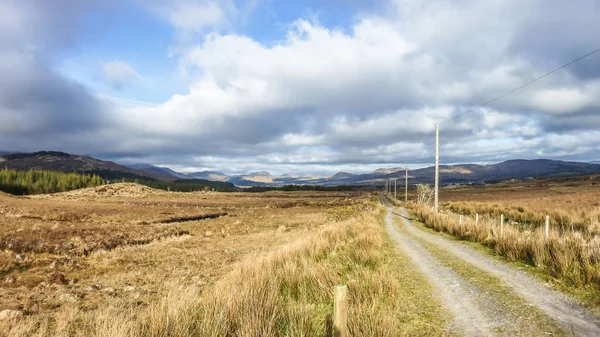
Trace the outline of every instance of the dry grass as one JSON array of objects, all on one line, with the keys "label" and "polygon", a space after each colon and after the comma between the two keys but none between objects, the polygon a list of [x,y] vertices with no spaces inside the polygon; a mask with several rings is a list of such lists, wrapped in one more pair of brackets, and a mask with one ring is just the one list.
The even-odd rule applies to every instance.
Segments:
[{"label": "dry grass", "polygon": [[[351,335],[357,336],[438,335],[443,333],[444,321],[427,285],[413,271],[407,272],[409,262],[398,259],[397,253],[387,245],[381,222],[381,208],[367,195],[339,193],[267,193],[263,194],[163,193],[144,196],[102,198],[87,192],[74,198],[63,195],[33,199],[13,198],[7,210],[16,215],[21,208],[39,219],[0,216],[0,221],[18,220],[20,226],[32,225],[30,220],[42,227],[51,212],[62,210],[84,214],[86,220],[76,224],[83,227],[96,222],[122,229],[141,222],[149,224],[161,219],[214,212],[228,212],[227,217],[170,224],[187,231],[190,235],[156,240],[144,245],[122,245],[113,249],[99,249],[86,256],[73,254],[57,255],[49,252],[24,254],[34,262],[27,268],[10,270],[3,279],[14,279],[14,283],[0,285],[3,300],[0,309],[19,309],[27,315],[22,320],[0,322],[0,335],[13,336],[320,336],[330,334],[333,285],[344,282],[349,288]],[[47,278],[57,273],[64,276],[52,284]],[[37,281],[26,281],[40,275],[44,277]],[[94,208],[97,216],[89,216]]]},{"label": "dry grass", "polygon": [[495,249],[498,254],[504,256],[513,261],[525,262],[542,269],[546,271],[551,275],[573,286],[592,284],[600,289],[600,237],[587,238],[579,232],[569,232],[561,233],[556,230],[552,230],[547,241],[543,228],[530,230],[504,223],[502,231],[498,217],[481,216],[477,226],[473,217],[463,216],[462,222],[459,222],[459,215],[447,212],[441,213],[436,217],[431,209],[427,206],[412,204],[410,208],[417,219],[431,228],[448,233],[462,239],[482,243]]},{"label": "dry grass", "polygon": [[[444,187],[440,192],[441,201],[440,214],[436,218],[430,208],[412,203],[407,204],[419,220],[429,227],[448,233],[461,239],[482,243],[492,248],[499,254],[513,261],[524,262],[535,267],[570,287],[588,287],[590,292],[597,292],[600,288],[600,206],[600,190],[597,185],[599,176],[592,176],[564,179],[552,179],[479,186]],[[549,239],[545,238],[544,227],[546,215],[550,216],[550,225]],[[501,234],[500,218],[502,214],[505,220]],[[475,225],[475,214],[479,214],[479,225]],[[463,216],[460,224],[459,215]],[[592,303],[599,307],[600,303]]]}]

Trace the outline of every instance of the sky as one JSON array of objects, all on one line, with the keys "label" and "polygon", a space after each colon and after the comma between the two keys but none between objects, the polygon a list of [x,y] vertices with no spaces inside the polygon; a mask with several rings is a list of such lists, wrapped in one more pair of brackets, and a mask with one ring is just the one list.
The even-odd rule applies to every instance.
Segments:
[{"label": "sky", "polygon": [[218,170],[231,174],[265,170],[277,174],[332,174],[338,171],[368,172],[381,167],[420,167],[434,164],[435,124],[440,122],[440,163],[494,163],[510,159],[544,158],[579,161],[600,160],[600,52],[483,108],[459,115],[574,59],[600,47],[600,2],[596,0],[426,0],[118,0],[1,0],[0,5],[0,151],[58,150],[127,164],[148,163],[183,171]]}]

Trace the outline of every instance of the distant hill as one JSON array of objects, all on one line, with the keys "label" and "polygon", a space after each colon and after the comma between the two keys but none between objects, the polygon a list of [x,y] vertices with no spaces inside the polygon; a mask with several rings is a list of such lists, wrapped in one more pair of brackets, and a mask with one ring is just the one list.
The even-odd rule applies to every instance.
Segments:
[{"label": "distant hill", "polygon": [[213,181],[217,181],[224,182],[229,180],[230,178],[229,176],[221,172],[217,171],[201,171],[199,172],[189,173],[185,175],[189,180],[189,178],[198,179],[203,179]]},{"label": "distant hill", "polygon": [[328,178],[332,180],[337,180],[352,179],[358,176],[358,175],[350,173],[344,172],[339,172]]},{"label": "distant hill", "polygon": [[[403,183],[405,173],[404,168],[382,168],[366,174],[355,174],[347,172],[339,172],[329,177],[293,177],[289,175],[274,176],[270,172],[262,171],[241,175],[229,176],[219,171],[204,171],[185,174],[174,171],[168,168],[145,164],[138,164],[127,167],[108,161],[103,161],[87,156],[72,155],[67,153],[50,151],[31,153],[14,153],[0,156],[0,169],[6,167],[19,170],[38,169],[72,172],[86,172],[95,173],[108,180],[116,180],[124,178],[129,180],[140,179],[163,181],[173,181],[177,179],[200,179],[216,182],[225,182],[238,186],[246,187],[257,186],[312,185],[332,186],[351,185],[381,185],[387,179],[399,179]],[[600,164],[541,159],[531,160],[516,159],[490,165],[467,164],[453,165],[440,165],[440,181],[442,185],[491,183],[514,179],[521,180],[532,178],[553,178],[600,174]],[[435,167],[431,166],[409,171],[409,184],[425,183],[433,184]],[[218,185],[219,189],[232,188],[228,185]],[[192,186],[193,182],[188,182],[188,186]],[[198,181],[196,185],[203,183]]]},{"label": "distant hill", "polygon": [[247,176],[254,177],[268,177],[272,176],[270,172],[264,171],[258,171],[260,172],[255,172],[247,174]]},{"label": "distant hill", "polygon": [[177,172],[169,168],[164,167],[160,167],[149,164],[134,164],[130,165],[125,165],[128,167],[137,170],[143,171],[149,173],[161,175],[169,175],[177,178],[184,179],[190,178],[188,176],[182,173]]},{"label": "distant hill", "polygon": [[124,178],[129,179],[145,179],[169,181],[175,179],[174,177],[166,174],[151,173],[134,169],[108,161],[104,161],[87,156],[74,155],[62,152],[54,151],[42,151],[31,153],[16,153],[0,156],[0,168],[6,167],[11,169],[22,170],[37,169],[67,172],[84,172],[95,173],[108,180],[112,180]]},{"label": "distant hill", "polygon": [[[497,182],[513,179],[544,178],[574,176],[600,173],[600,165],[577,162],[570,162],[554,160],[538,159],[534,160],[511,160],[491,165],[462,164],[460,165],[440,165],[440,182],[445,185],[452,184],[471,184]],[[435,166],[413,170],[409,170],[409,179],[411,184],[418,183],[433,183],[434,178]],[[385,175],[369,175],[357,178],[362,183],[376,183],[382,179],[395,178],[402,179],[404,175],[404,171]]]}]

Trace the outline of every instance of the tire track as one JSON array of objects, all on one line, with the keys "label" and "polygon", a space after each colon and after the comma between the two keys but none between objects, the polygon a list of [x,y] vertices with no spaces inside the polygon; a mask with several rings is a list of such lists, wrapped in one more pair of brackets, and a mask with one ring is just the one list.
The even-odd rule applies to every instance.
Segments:
[{"label": "tire track", "polygon": [[492,335],[493,320],[485,316],[479,308],[477,296],[477,289],[464,280],[451,269],[441,264],[421,245],[415,240],[407,236],[400,233],[393,224],[393,213],[388,209],[388,213],[386,217],[386,226],[391,237],[394,241],[413,261],[417,265],[430,281],[435,290],[438,298],[448,312],[452,315],[453,321],[452,331],[456,330],[467,336],[488,336]]}]

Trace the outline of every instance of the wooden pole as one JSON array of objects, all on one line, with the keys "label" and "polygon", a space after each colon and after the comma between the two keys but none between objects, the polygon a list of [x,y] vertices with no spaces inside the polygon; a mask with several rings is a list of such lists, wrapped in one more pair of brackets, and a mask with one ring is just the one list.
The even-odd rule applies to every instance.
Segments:
[{"label": "wooden pole", "polygon": [[459,225],[462,225],[462,215],[459,215]]},{"label": "wooden pole", "polygon": [[545,219],[545,237],[547,241],[549,237],[549,231],[550,219],[548,215],[547,215]]},{"label": "wooden pole", "polygon": [[394,179],[394,199],[398,200],[397,199],[397,179]]},{"label": "wooden pole", "polygon": [[408,168],[406,168],[405,179],[405,201],[409,200],[408,199]]},{"label": "wooden pole", "polygon": [[333,337],[348,337],[347,326],[347,285],[336,285],[334,293],[334,306],[333,329]]},{"label": "wooden pole", "polygon": [[500,231],[501,237],[503,237],[504,229],[504,217],[502,213],[500,223]]},{"label": "wooden pole", "polygon": [[435,215],[439,214],[438,213],[438,206],[439,174],[439,124],[436,123],[435,130],[436,135],[435,152],[435,202],[434,207]]},{"label": "wooden pole", "polygon": [[476,214],[475,222],[476,228],[478,226],[479,216],[477,212]]}]

